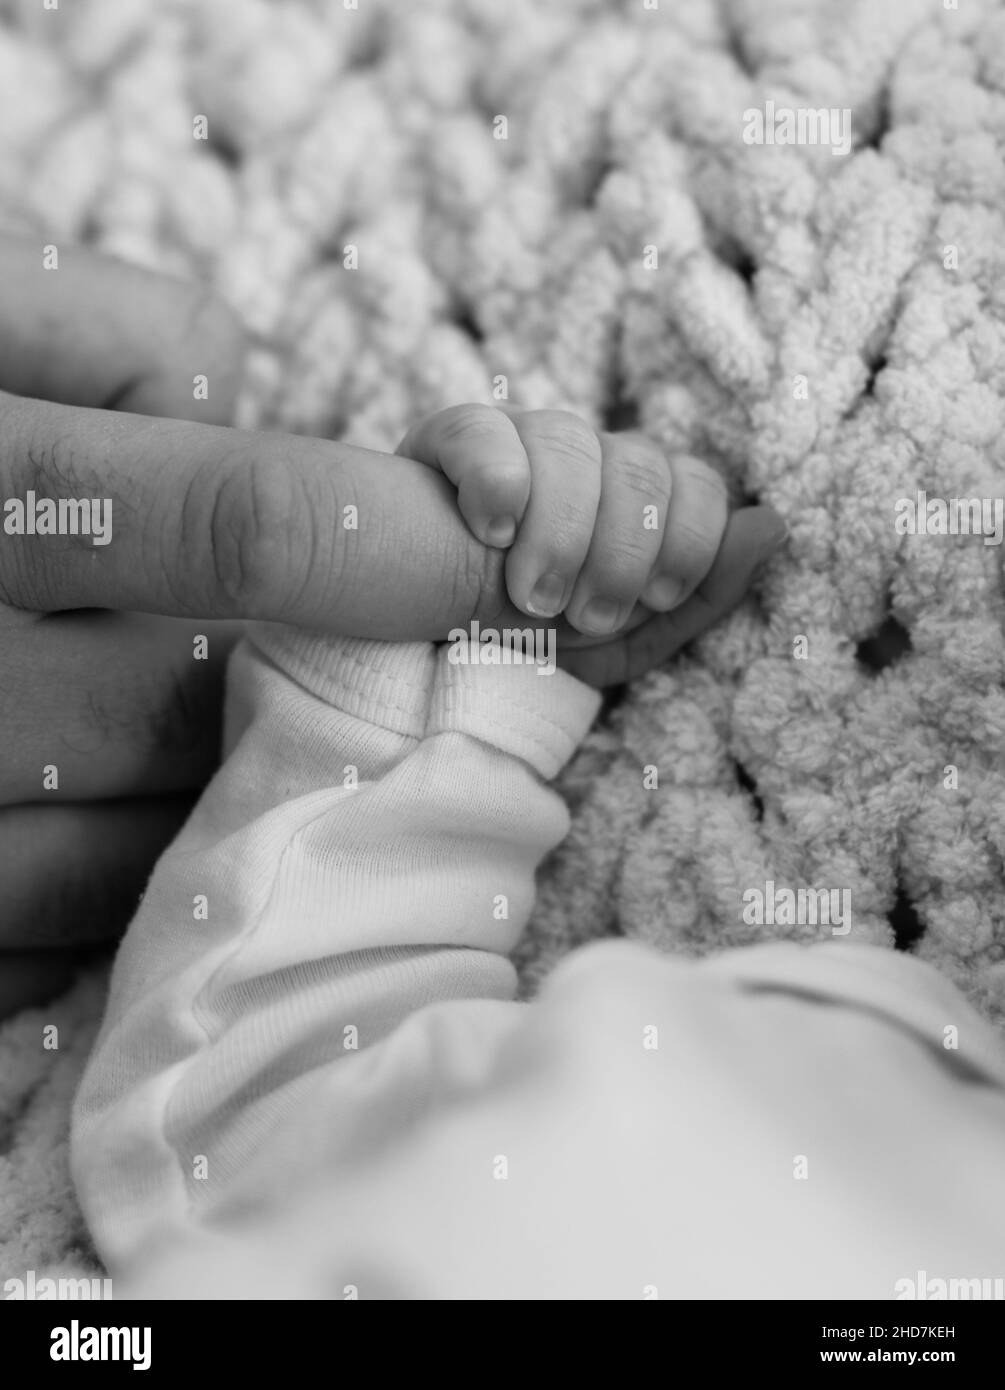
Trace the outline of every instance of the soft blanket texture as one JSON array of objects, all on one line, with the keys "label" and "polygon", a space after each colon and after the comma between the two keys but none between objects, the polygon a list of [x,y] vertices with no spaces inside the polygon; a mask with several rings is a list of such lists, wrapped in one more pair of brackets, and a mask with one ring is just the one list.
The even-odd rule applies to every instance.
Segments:
[{"label": "soft blanket texture", "polygon": [[[259,0],[81,0],[56,11],[8,0],[0,8],[0,220],[47,243],[87,239],[128,259],[213,282],[242,316],[255,343],[240,424],[331,435],[390,449],[418,414],[503,389],[519,404],[571,408],[600,425],[638,424],[668,448],[688,449],[719,465],[736,495],[771,501],[790,520],[791,542],[749,603],[677,661],[614,700],[559,784],[573,811],[573,833],[547,864],[521,960],[527,992],[576,943],[618,932],[692,955],[772,937],[818,939],[827,928],[744,923],[742,893],[766,884],[850,890],[853,940],[908,946],[937,965],[995,1022],[1005,1022],[1003,603],[998,550],[973,537],[897,534],[897,499],[1001,496],[1005,322],[1005,10],[994,0],[883,0],[622,0],[413,0],[266,4]],[[20,1016],[0,1033],[0,1272],[15,1274],[88,1260],[64,1165],[68,1104],[101,1002],[101,978],[90,977],[56,1007]],[[744,143],[744,112],[775,106],[850,109],[853,150]],[[42,1026],[60,1025],[60,1051],[42,1051]]]}]

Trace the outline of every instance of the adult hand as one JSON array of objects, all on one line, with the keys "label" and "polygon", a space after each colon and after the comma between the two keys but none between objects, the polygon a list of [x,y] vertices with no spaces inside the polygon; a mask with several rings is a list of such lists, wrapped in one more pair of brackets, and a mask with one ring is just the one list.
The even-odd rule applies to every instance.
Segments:
[{"label": "adult hand", "polygon": [[[483,625],[527,622],[507,601],[502,552],[485,547],[468,532],[447,479],[414,460],[316,439],[229,429],[243,353],[242,335],[228,311],[197,287],[112,262],[82,248],[61,249],[58,270],[43,270],[41,246],[0,237],[0,430],[0,786],[0,1014],[61,989],[73,968],[72,956],[55,948],[114,938],[128,921],[149,872],[217,763],[223,666],[245,618],[292,622],[334,633],[389,640],[438,639],[476,617]],[[32,492],[36,499],[94,500],[110,521],[108,544],[95,545],[91,535],[20,534]],[[733,580],[667,615],[657,651],[666,655],[740,596]],[[748,558],[743,534],[724,540],[721,571]],[[208,637],[208,660],[196,660],[199,635]],[[207,378],[207,399],[193,389],[196,376]]]},{"label": "adult hand", "polygon": [[[51,995],[70,982],[82,945],[115,936],[132,912],[152,864],[188,813],[192,797],[216,764],[223,668],[239,624],[198,624],[126,613],[71,611],[89,602],[59,580],[68,547],[87,542],[57,535],[19,539],[11,534],[30,488],[40,497],[104,496],[102,457],[87,461],[76,446],[72,422],[77,410],[61,411],[46,399],[84,408],[96,425],[114,408],[223,424],[231,418],[243,357],[243,338],[231,314],[196,286],[148,275],[85,251],[61,250],[59,270],[43,270],[41,245],[0,236],[0,421],[4,442],[0,463],[0,867],[0,1015]],[[192,378],[197,370],[209,376],[209,398],[196,401]],[[193,661],[193,634],[209,637],[208,660]],[[117,608],[112,581],[104,608]],[[100,563],[100,548],[85,554]]]},{"label": "adult hand", "polygon": [[[0,236],[0,420],[4,447],[0,455],[0,1015],[59,991],[73,975],[78,945],[114,939],[128,921],[154,863],[217,764],[223,668],[245,618],[288,620],[350,635],[406,639],[439,636],[504,591],[493,557],[468,535],[447,483],[419,464],[318,440],[229,430],[245,346],[233,315],[199,287],[137,270],[80,248],[62,248],[57,269],[43,269],[42,245]],[[107,536],[42,534],[27,524],[41,498],[97,502]],[[196,638],[208,638],[207,660],[197,659]]]}]

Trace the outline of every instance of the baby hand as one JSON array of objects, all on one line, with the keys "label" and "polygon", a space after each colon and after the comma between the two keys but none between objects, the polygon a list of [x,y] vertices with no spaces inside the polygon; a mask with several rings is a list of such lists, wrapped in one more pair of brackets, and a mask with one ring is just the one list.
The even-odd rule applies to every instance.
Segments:
[{"label": "baby hand", "polygon": [[508,550],[504,574],[511,602],[536,620],[563,617],[580,635],[600,639],[681,605],[708,576],[723,538],[729,510],[724,482],[709,466],[690,456],[670,458],[642,433],[597,433],[576,415],[558,410],[532,411],[472,404],[452,407],[425,418],[410,429],[395,452],[437,468],[457,487],[459,509],[474,535],[486,545]]}]

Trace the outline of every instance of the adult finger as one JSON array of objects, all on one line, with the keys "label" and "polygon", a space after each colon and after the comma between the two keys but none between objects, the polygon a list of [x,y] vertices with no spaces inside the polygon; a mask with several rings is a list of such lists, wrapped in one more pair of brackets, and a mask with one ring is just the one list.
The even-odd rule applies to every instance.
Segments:
[{"label": "adult finger", "polygon": [[[230,652],[244,625],[111,613],[90,613],[46,618],[19,626],[0,672],[0,727],[4,732],[0,804],[88,800],[163,793],[201,787],[218,764],[224,669]],[[0,632],[8,625],[0,616]]]},{"label": "adult finger", "polygon": [[58,247],[56,261],[40,242],[0,234],[0,386],[11,393],[74,405],[92,406],[220,424],[230,423],[242,372],[245,349],[244,336],[234,313],[204,285],[149,272],[80,246]]},{"label": "adult finger", "polygon": [[129,922],[157,858],[180,829],[193,805],[191,797],[163,797],[75,806],[64,804],[21,806],[0,810],[0,881],[4,888],[0,915],[0,950],[84,944],[115,939]]},{"label": "adult finger", "polygon": [[81,953],[69,951],[55,951],[43,948],[39,950],[0,952],[0,1021],[25,1008],[44,1005],[64,992],[72,982],[81,962]]},{"label": "adult finger", "polygon": [[[0,602],[38,612],[95,607],[176,615],[287,621],[346,635],[392,640],[437,639],[472,616],[490,584],[501,590],[502,572],[492,567],[489,551],[469,531],[457,510],[453,488],[440,474],[417,462],[347,445],[298,436],[255,433],[0,396],[0,497],[6,497],[0,537]],[[90,528],[91,534],[21,534],[42,497],[66,502],[65,530]],[[88,519],[83,502],[95,502]]]}]

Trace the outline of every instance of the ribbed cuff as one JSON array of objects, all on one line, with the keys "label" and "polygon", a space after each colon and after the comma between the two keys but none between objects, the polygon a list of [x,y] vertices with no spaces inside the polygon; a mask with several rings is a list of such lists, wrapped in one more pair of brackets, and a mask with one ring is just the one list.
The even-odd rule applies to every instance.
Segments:
[{"label": "ribbed cuff", "polygon": [[[306,691],[343,712],[407,737],[421,738],[444,732],[462,732],[524,760],[543,777],[551,779],[571,756],[599,709],[600,694],[562,670],[546,670],[532,662],[510,665],[456,664],[456,644],[437,649],[430,643],[397,643],[331,636],[279,624],[257,623],[248,625],[247,636],[260,652]],[[468,656],[477,654],[477,644],[472,644]]]},{"label": "ribbed cuff", "polygon": [[[450,645],[440,651],[427,732],[458,731],[477,738],[527,762],[545,779],[553,778],[571,756],[589,728],[601,703],[599,693],[558,668],[548,671],[533,663],[507,665],[453,664]],[[470,644],[468,653],[477,653],[477,644]]]},{"label": "ribbed cuff", "polygon": [[331,636],[281,624],[249,623],[246,636],[272,662],[301,687],[328,704],[352,716],[402,735],[417,738],[424,735],[436,664],[436,650],[429,642],[397,643]]}]

